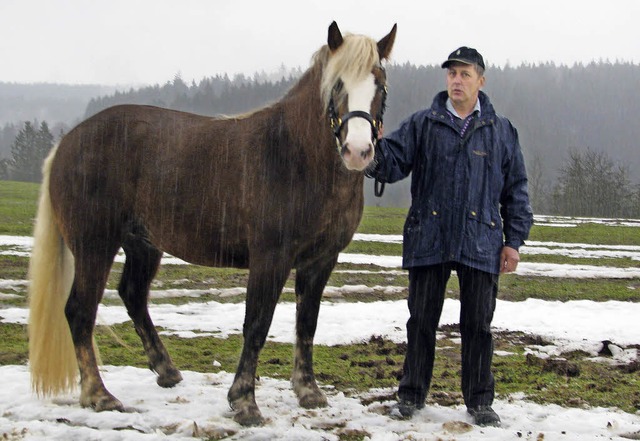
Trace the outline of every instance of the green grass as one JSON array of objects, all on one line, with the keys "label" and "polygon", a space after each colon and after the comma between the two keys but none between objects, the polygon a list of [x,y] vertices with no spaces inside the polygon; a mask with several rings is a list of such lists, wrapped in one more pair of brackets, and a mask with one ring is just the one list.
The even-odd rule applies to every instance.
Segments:
[{"label": "green grass", "polygon": [[39,189],[39,184],[8,181],[0,181],[0,234],[5,235],[31,235],[33,228],[33,221],[36,212]]},{"label": "green grass", "polygon": [[640,228],[636,227],[620,226],[608,226],[596,223],[585,223],[569,228],[561,228],[549,226],[542,226],[534,225],[531,231],[529,239],[537,241],[576,243],[610,245],[629,245],[640,246]]},{"label": "green grass", "polygon": [[552,301],[588,300],[597,301],[609,301],[614,300],[619,301],[640,302],[640,279],[580,279],[519,276],[510,274],[500,277],[499,298],[503,300],[516,301],[523,301],[529,298],[534,298]]},{"label": "green grass", "polygon": [[386,255],[390,256],[402,254],[402,244],[365,241],[357,241],[353,240],[343,251],[345,253],[375,255]]},{"label": "green grass", "polygon": [[591,258],[571,257],[560,254],[555,255],[535,254],[527,254],[526,252],[522,252],[520,256],[522,262],[541,263],[568,264],[577,265],[605,266],[623,268],[635,268],[640,267],[640,261],[629,258],[609,258],[605,257],[599,258]]},{"label": "green grass", "polygon": [[362,220],[358,229],[358,233],[377,234],[402,234],[404,222],[408,210],[403,208],[391,208],[369,207],[365,207]]},{"label": "green grass", "polygon": [[2,341],[2,345],[0,347],[0,365],[24,364],[28,361],[27,327],[23,325],[4,323],[0,325],[0,341]]}]

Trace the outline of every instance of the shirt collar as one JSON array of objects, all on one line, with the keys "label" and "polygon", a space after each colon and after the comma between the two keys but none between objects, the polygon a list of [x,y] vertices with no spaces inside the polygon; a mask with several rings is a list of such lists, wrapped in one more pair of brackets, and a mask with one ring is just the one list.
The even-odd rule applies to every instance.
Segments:
[{"label": "shirt collar", "polygon": [[[452,102],[450,98],[447,98],[446,105],[447,110],[456,117],[462,119],[457,112],[453,106]],[[476,101],[472,114],[476,111],[478,112],[478,116],[482,115],[481,114],[481,108],[480,101],[479,97]]]}]

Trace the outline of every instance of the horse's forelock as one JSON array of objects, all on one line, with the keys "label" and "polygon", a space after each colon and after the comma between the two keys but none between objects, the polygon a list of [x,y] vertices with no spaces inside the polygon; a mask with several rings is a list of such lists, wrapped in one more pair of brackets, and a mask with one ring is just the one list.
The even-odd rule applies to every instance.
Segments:
[{"label": "horse's forelock", "polygon": [[324,63],[324,67],[321,86],[321,93],[326,108],[330,99],[332,90],[337,81],[341,79],[345,82],[353,82],[363,80],[371,71],[374,66],[380,62],[376,41],[366,36],[347,34],[344,38],[343,44],[332,54],[326,46],[316,54],[316,62],[320,62]]}]

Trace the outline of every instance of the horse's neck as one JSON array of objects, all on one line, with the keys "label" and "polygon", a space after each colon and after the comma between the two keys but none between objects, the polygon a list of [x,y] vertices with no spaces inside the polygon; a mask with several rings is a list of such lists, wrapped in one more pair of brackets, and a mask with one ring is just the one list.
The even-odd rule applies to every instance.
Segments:
[{"label": "horse's neck", "polygon": [[309,158],[322,163],[317,165],[326,168],[329,163],[339,167],[343,167],[342,162],[336,150],[335,138],[329,124],[320,93],[320,74],[308,71],[280,103],[284,117],[284,123],[287,129],[287,135],[293,143],[303,150]]},{"label": "horse's neck", "polygon": [[[347,170],[337,149],[335,137],[329,123],[321,97],[319,76],[315,78],[311,75],[305,75],[274,108],[274,115],[282,121],[273,121],[281,124],[282,130],[278,130],[279,148],[285,149],[282,160],[296,175],[296,189],[306,195],[314,194],[318,195],[317,203],[322,204],[330,200],[331,209],[343,215],[352,216],[357,212],[362,203],[363,174]],[[360,216],[356,216],[355,225]]]}]

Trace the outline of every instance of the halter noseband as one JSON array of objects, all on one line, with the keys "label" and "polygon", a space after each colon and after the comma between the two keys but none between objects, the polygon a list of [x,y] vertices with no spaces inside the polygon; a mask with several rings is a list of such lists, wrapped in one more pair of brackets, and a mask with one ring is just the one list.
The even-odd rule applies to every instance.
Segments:
[{"label": "halter noseband", "polygon": [[332,98],[329,105],[329,114],[330,124],[337,142],[340,143],[340,133],[343,127],[348,121],[350,118],[357,117],[363,118],[368,121],[372,129],[372,139],[377,141],[379,124],[382,122],[381,115],[379,115],[379,119],[374,119],[370,113],[360,110],[351,111],[338,118],[333,102]]}]

